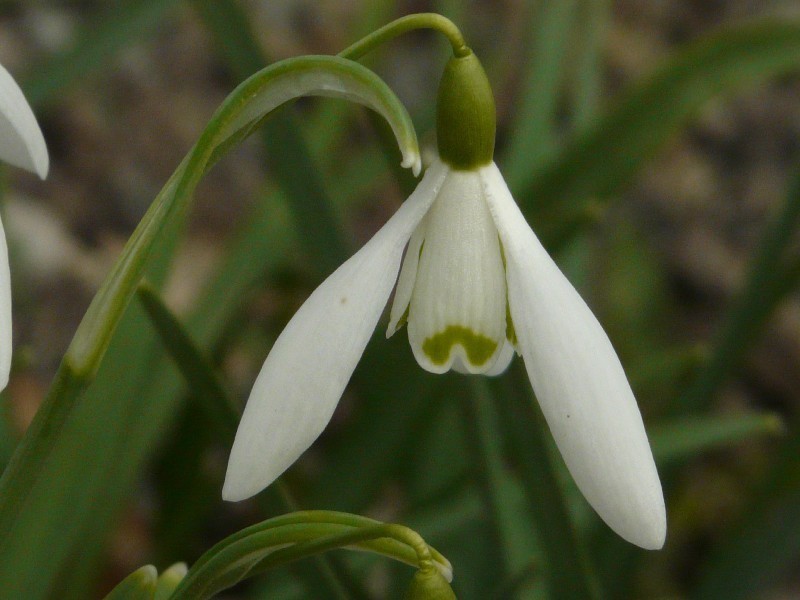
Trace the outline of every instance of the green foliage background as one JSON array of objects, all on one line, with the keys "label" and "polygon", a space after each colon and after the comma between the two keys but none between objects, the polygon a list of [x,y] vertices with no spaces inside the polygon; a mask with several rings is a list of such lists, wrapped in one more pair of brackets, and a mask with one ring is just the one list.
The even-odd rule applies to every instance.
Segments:
[{"label": "green foliage background", "polygon": [[[669,516],[668,542],[663,552],[644,552],[618,539],[600,522],[575,489],[555,450],[519,364],[498,380],[429,375],[417,367],[402,333],[387,341],[380,325],[327,432],[281,482],[301,508],[349,511],[411,526],[453,562],[458,598],[752,598],[799,592],[792,570],[800,556],[800,436],[797,397],[750,393],[739,402],[731,391],[748,380],[748,352],[763,339],[778,308],[790,306],[800,273],[794,240],[800,214],[800,180],[786,163],[778,171],[786,194],[767,210],[732,296],[714,304],[704,332],[684,325],[694,307],[675,280],[631,193],[699,116],[741,94],[782,84],[800,100],[800,21],[777,11],[735,19],[670,47],[621,87],[608,72],[609,36],[625,8],[606,0],[405,3],[386,0],[351,5],[223,0],[122,0],[73,4],[0,2],[0,32],[14,30],[29,54],[0,60],[16,74],[43,124],[54,162],[50,181],[40,185],[8,170],[5,189],[85,213],[63,219],[70,225],[107,227],[123,241],[206,125],[215,107],[241,80],[277,59],[304,53],[336,53],[369,31],[410,11],[437,10],[459,24],[491,77],[500,111],[497,161],[531,224],[598,313],[623,358],[646,421],[666,493]],[[30,345],[28,362],[18,357],[0,423],[0,459],[8,466],[0,486],[0,588],[6,598],[98,598],[140,565],[152,563],[161,571],[178,560],[191,564],[217,541],[243,527],[289,510],[286,498],[273,489],[242,505],[223,504],[219,494],[231,437],[232,403],[238,410],[272,341],[308,293],[384,221],[415,184],[399,167],[399,154],[362,109],[332,101],[314,101],[277,112],[249,142],[223,159],[197,191],[197,209],[188,225],[181,215],[167,222],[145,276],[149,284],[128,306],[95,375],[62,367],[40,414],[25,434],[25,414],[44,397],[62,354],[58,333],[71,337],[92,295],[69,297],[50,338],[32,335],[43,316],[21,258],[14,276],[16,338]],[[231,593],[242,598],[401,597],[412,572],[372,558],[334,552],[325,562],[303,561],[249,581]],[[423,143],[433,123],[436,82],[447,55],[445,42],[423,32],[402,38],[365,61],[406,100]],[[94,129],[104,132],[94,157],[120,153],[138,136],[115,121],[114,106],[154,106],[125,88],[126,72],[140,70],[153,78],[159,112],[134,121],[154,141],[152,158],[134,166],[109,158],[101,165],[113,185],[70,189],[73,173],[94,168],[72,136],[91,140]],[[183,40],[190,76],[157,61],[159,51],[174,35]],[[67,13],[70,34],[60,37],[44,26]],[[161,129],[165,119],[179,119],[177,141]],[[99,233],[82,235],[106,256]],[[83,128],[76,126],[75,107],[85,104]],[[778,159],[795,165],[791,147]]]}]

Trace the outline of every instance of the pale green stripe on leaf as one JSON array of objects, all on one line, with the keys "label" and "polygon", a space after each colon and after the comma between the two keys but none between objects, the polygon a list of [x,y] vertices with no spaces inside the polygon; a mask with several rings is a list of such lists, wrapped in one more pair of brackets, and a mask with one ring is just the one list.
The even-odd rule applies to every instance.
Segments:
[{"label": "pale green stripe on leaf", "polygon": [[415,131],[405,108],[378,76],[356,63],[334,56],[309,56],[290,59],[272,65],[257,73],[237,87],[218,110],[193,149],[158,196],[131,238],[107,280],[92,302],[67,353],[67,358],[79,373],[94,373],[115,326],[131,297],[147,263],[148,257],[157,237],[167,221],[177,218],[187,209],[194,189],[205,172],[232,144],[248,136],[266,115],[283,103],[302,96],[317,95],[345,98],[369,106],[384,116],[392,126],[404,157],[404,163],[416,169],[419,157]]}]

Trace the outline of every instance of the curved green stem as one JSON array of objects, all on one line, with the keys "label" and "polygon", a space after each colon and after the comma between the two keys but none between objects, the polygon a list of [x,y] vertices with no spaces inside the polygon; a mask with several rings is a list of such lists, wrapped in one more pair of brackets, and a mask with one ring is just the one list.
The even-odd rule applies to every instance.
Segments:
[{"label": "curved green stem", "polygon": [[457,26],[444,16],[434,13],[419,13],[402,17],[378,29],[340,52],[338,56],[352,60],[356,60],[378,46],[403,34],[413,30],[422,29],[433,29],[443,34],[448,40],[456,57],[463,57],[469,55],[471,51],[466,44],[463,36]]},{"label": "curved green stem", "polygon": [[452,568],[448,560],[428,545],[419,534],[402,525],[386,524],[356,515],[326,511],[302,511],[273,518],[236,533],[214,546],[194,564],[173,594],[171,600],[207,598],[245,578],[264,572],[274,567],[339,548],[372,552],[409,564],[426,571],[436,570],[449,582],[452,578]]}]

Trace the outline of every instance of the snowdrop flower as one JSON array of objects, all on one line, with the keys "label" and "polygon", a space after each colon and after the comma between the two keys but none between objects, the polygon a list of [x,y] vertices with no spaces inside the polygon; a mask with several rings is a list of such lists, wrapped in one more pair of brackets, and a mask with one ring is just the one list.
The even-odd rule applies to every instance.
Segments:
[{"label": "snowdrop flower", "polygon": [[495,131],[494,99],[479,60],[471,52],[450,59],[440,85],[437,120],[439,156],[428,168],[414,193],[375,236],[313,292],[276,341],[251,392],[231,453],[223,494],[227,500],[242,500],[265,488],[298,458],[325,428],[396,284],[387,336],[407,323],[410,346],[420,367],[439,374],[451,369],[464,373],[494,375],[504,372],[516,352],[522,356],[534,390],[560,450],[579,488],[601,517],[624,539],[648,549],[661,548],[667,527],[660,483],[638,408],[617,355],[596,318],[541,245],[515,203],[493,159]]},{"label": "snowdrop flower", "polygon": [[[0,159],[10,164],[36,173],[42,178],[46,177],[49,164],[48,154],[43,136],[32,111],[18,85],[5,68],[0,65]],[[8,382],[11,363],[12,346],[11,325],[11,295],[7,245],[3,228],[0,222],[0,390],[4,389]]]}]

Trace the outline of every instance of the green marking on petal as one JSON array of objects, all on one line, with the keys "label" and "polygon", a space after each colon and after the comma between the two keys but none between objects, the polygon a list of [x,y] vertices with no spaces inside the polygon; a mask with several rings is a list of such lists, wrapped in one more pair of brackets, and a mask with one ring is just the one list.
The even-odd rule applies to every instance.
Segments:
[{"label": "green marking on petal", "polygon": [[507,299],[506,304],[506,338],[516,349],[517,343],[517,338],[515,330],[510,311],[510,307]]},{"label": "green marking on petal", "polygon": [[408,319],[409,315],[409,307],[407,306],[404,312],[398,321],[395,327],[395,332],[400,329],[407,324]]},{"label": "green marking on petal", "polygon": [[[510,311],[510,306],[508,302],[508,295],[506,298],[506,338],[516,349],[517,343],[517,339],[515,330]],[[506,258],[504,248],[502,242],[498,236],[498,241],[500,249],[500,253],[504,271],[507,272]]]},{"label": "green marking on petal", "polygon": [[473,366],[478,367],[484,365],[494,354],[498,346],[497,342],[466,327],[455,325],[450,325],[445,330],[425,340],[422,346],[423,351],[434,364],[443,365],[448,361],[452,348],[457,344],[462,346],[466,352],[469,363]]}]

